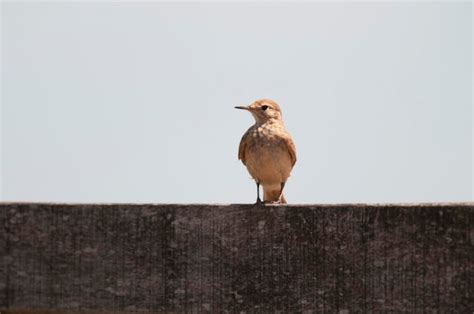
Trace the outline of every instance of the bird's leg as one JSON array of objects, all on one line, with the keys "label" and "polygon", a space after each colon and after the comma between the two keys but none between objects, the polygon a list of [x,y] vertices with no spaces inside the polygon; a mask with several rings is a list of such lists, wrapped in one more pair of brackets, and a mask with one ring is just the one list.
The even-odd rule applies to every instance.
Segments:
[{"label": "bird's leg", "polygon": [[260,191],[259,186],[260,188],[260,182],[257,181],[256,183],[257,187],[257,198],[256,205],[261,205],[262,203],[261,199],[260,198]]},{"label": "bird's leg", "polygon": [[285,183],[287,182],[281,182],[281,186],[280,193],[278,200],[279,203],[281,204],[285,204],[286,202],[286,201],[283,196],[283,190],[285,186]]}]

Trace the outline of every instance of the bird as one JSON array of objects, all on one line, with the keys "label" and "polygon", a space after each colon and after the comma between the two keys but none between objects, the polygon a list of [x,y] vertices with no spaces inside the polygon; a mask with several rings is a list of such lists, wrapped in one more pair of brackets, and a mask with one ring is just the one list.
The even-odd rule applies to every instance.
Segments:
[{"label": "bird", "polygon": [[280,107],[276,102],[270,99],[259,99],[247,106],[235,106],[235,108],[249,111],[255,119],[255,124],[250,127],[243,135],[239,145],[238,154],[238,159],[241,160],[256,183],[257,187],[257,205],[262,204],[260,197],[260,184],[263,189],[263,204],[269,203],[278,204],[287,204],[286,200],[283,194],[283,190],[297,159],[295,145],[290,135],[287,131],[284,124]]}]

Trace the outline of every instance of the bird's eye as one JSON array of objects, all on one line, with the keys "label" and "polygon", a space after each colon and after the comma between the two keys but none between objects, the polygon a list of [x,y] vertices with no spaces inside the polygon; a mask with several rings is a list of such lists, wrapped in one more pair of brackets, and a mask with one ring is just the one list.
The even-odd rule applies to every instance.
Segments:
[{"label": "bird's eye", "polygon": [[269,106],[265,105],[260,108],[264,111],[268,109],[268,107]]}]

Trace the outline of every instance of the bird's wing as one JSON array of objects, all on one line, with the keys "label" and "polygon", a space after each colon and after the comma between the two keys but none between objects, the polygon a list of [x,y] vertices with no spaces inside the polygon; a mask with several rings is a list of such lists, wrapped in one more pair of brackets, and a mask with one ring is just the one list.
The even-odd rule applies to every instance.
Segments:
[{"label": "bird's wing", "polygon": [[241,160],[244,165],[246,164],[245,159],[245,154],[247,145],[247,141],[248,137],[247,136],[248,132],[246,132],[243,136],[240,142],[239,147],[238,155],[238,159]]},{"label": "bird's wing", "polygon": [[292,166],[294,166],[296,162],[297,159],[296,154],[296,148],[294,143],[290,136],[289,135],[284,137],[284,141],[286,145],[289,152],[292,164]]}]

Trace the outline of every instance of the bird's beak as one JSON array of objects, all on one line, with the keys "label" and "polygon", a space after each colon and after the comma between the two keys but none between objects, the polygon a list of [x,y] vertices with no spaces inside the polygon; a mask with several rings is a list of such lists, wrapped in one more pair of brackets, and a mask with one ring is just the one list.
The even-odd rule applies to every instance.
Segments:
[{"label": "bird's beak", "polygon": [[235,106],[234,108],[238,109],[249,110],[249,107],[245,106]]}]

